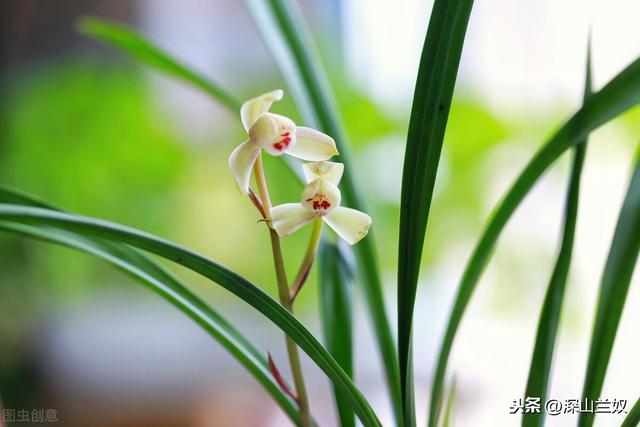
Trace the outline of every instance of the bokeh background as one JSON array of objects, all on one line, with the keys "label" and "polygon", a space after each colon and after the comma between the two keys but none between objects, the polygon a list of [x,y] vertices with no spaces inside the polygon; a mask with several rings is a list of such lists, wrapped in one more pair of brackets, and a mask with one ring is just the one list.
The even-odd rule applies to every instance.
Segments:
[{"label": "bokeh background", "polygon": [[[73,30],[78,16],[88,14],[130,24],[177,57],[224,85],[241,100],[285,85],[242,3],[234,0],[58,0],[2,0],[1,16],[0,182],[37,194],[71,211],[124,223],[178,241],[236,270],[275,295],[275,285],[268,240],[252,206],[236,192],[226,161],[230,152],[244,138],[239,119],[194,90],[146,68]],[[82,254],[0,233],[0,391],[5,408],[55,408],[62,426],[287,426],[288,421],[252,378],[185,316],[115,270]],[[640,3],[634,0],[537,0],[478,0],[471,19],[446,138],[428,233],[416,312],[416,392],[423,421],[435,354],[456,285],[474,243],[495,204],[535,150],[580,103],[589,27],[592,31],[594,74],[597,89],[640,54]],[[372,214],[390,317],[395,320],[395,277],[401,172],[405,138],[417,65],[432,3],[427,0],[307,0],[301,2],[328,71],[353,144],[355,172]],[[459,385],[454,417],[456,426],[513,426],[520,418],[509,414],[510,403],[523,394],[539,311],[557,248],[569,159],[566,155],[538,184],[509,225],[470,306],[454,348],[451,371]],[[584,174],[576,245],[550,395],[561,400],[580,397],[597,288],[640,135],[640,110],[636,109],[592,135]],[[632,284],[602,397],[636,401],[640,384],[636,361],[640,359],[640,286],[637,276]],[[281,333],[246,306],[201,278],[176,269],[195,291],[234,321],[287,371]],[[355,288],[356,381],[389,426],[392,418],[360,289]],[[329,384],[320,371],[305,359],[315,415],[322,425],[336,425]],[[296,199],[300,186],[278,160],[268,158],[267,167],[276,203]],[[320,337],[316,280],[314,274],[302,293],[298,313]],[[308,230],[283,240],[292,271],[301,257]],[[273,110],[299,118],[289,97]],[[600,415],[597,425],[619,426],[621,416]],[[549,418],[550,427],[574,424],[572,416]]]}]

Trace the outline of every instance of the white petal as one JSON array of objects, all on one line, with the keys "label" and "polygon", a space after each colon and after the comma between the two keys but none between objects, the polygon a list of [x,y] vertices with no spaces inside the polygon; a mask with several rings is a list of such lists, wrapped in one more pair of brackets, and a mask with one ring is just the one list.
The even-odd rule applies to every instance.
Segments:
[{"label": "white petal", "polygon": [[291,155],[307,161],[316,161],[327,160],[333,156],[339,154],[336,147],[335,141],[329,136],[323,133],[313,129],[305,127],[296,127],[296,139],[295,144],[289,146],[286,152]]},{"label": "white petal", "polygon": [[249,140],[248,140],[237,147],[231,154],[229,160],[229,165],[236,181],[237,186],[243,193],[248,194],[249,192],[249,184],[252,168],[260,151],[260,148]]},{"label": "white petal", "polygon": [[246,131],[248,131],[260,115],[268,111],[273,103],[273,102],[281,100],[283,96],[283,91],[279,89],[264,94],[247,101],[241,106],[241,119]]},{"label": "white petal", "polygon": [[344,169],[344,165],[340,163],[326,161],[322,161],[303,164],[303,170],[307,184],[318,178],[322,178],[331,182],[336,185],[338,185],[342,177]]},{"label": "white petal", "polygon": [[371,217],[360,211],[344,207],[338,207],[323,218],[325,221],[339,236],[352,245],[356,243],[360,240],[367,234],[372,221]]},{"label": "white petal", "polygon": [[278,235],[285,236],[294,232],[314,219],[315,215],[306,209],[299,203],[288,203],[271,208],[272,224]]}]

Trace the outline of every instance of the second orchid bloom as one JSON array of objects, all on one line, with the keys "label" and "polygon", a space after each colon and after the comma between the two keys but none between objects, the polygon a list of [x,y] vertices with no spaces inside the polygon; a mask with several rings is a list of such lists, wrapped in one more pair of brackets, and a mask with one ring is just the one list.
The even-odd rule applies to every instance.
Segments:
[{"label": "second orchid bloom", "polygon": [[342,177],[343,165],[339,163],[327,162],[316,162],[303,165],[307,184],[302,193],[300,203],[289,203],[276,206],[271,210],[272,222],[274,228],[279,235],[284,236],[294,232],[303,226],[317,219],[321,219],[328,225],[343,239],[351,245],[355,244],[366,235],[372,222],[371,218],[366,214],[357,210],[340,206],[341,200],[341,194],[337,185]]}]

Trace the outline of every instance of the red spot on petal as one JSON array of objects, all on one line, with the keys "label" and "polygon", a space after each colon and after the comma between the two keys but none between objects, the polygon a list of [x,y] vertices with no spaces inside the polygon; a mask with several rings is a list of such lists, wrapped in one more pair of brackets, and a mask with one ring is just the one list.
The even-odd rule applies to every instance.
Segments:
[{"label": "red spot on petal", "polygon": [[273,143],[273,147],[277,150],[279,150],[279,151],[283,149],[283,145],[279,142],[274,144]]}]

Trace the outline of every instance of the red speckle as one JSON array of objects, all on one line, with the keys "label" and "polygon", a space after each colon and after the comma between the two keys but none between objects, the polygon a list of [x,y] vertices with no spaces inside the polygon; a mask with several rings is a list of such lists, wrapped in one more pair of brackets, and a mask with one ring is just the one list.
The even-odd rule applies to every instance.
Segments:
[{"label": "red speckle", "polygon": [[312,201],[312,206],[315,211],[322,211],[326,210],[331,207],[331,203],[327,200],[326,199],[326,195],[322,194],[316,194],[313,198],[306,200],[308,201]]},{"label": "red speckle", "polygon": [[283,149],[283,145],[279,142],[278,142],[274,144],[273,143],[273,147],[277,150],[279,150],[279,151]]},{"label": "red speckle", "polygon": [[288,137],[290,134],[290,132],[286,132],[282,134],[281,135],[281,136]]}]

